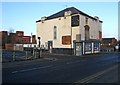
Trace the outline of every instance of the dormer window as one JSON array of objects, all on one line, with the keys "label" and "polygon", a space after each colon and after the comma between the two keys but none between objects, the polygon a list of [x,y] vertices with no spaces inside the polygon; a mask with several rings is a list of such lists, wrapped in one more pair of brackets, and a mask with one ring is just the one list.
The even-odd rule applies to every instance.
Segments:
[{"label": "dormer window", "polygon": [[65,11],[64,16],[70,16],[71,15],[71,11]]}]

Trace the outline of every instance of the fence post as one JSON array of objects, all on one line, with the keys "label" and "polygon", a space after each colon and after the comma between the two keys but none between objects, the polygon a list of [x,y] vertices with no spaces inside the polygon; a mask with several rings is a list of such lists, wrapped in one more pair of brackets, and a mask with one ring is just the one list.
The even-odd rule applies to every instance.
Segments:
[{"label": "fence post", "polygon": [[13,53],[13,61],[17,60],[15,58],[15,50]]},{"label": "fence post", "polygon": [[35,51],[33,47],[33,58],[35,55]]},{"label": "fence post", "polygon": [[35,48],[35,60],[37,57],[36,58],[37,53],[37,48]]},{"label": "fence post", "polygon": [[40,49],[40,57],[42,57],[42,49]]},{"label": "fence post", "polygon": [[26,60],[27,58],[27,49],[26,51]]}]

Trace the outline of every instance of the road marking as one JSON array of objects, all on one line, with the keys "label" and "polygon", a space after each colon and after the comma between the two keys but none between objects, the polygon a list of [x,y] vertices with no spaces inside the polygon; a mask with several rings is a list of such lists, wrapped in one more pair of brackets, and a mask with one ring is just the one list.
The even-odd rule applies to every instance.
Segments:
[{"label": "road marking", "polygon": [[18,73],[30,71],[39,69],[51,67],[53,66],[51,65],[48,66],[40,67],[28,69],[16,71],[11,72],[14,73],[12,74]]},{"label": "road marking", "polygon": [[80,62],[81,61],[77,61],[73,62],[68,62],[65,64],[71,64]]},{"label": "road marking", "polygon": [[80,61],[68,62],[65,64],[72,64],[84,61],[86,60],[82,60]]},{"label": "road marking", "polygon": [[106,70],[104,70],[93,75],[87,77],[76,82],[73,83],[90,83],[90,81],[100,76],[101,75],[102,75],[118,67],[118,65],[114,65],[116,66],[111,67]]}]

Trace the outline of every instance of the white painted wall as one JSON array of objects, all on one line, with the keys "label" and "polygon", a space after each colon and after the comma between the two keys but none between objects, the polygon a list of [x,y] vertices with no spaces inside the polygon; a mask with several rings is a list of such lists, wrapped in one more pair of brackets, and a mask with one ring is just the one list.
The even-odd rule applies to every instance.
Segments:
[{"label": "white painted wall", "polygon": [[[47,20],[43,22],[45,23],[38,22],[37,25],[37,36],[40,36],[41,38],[41,44],[45,45],[45,41],[46,42],[50,40],[54,41],[53,42],[53,47],[56,48],[69,48],[72,46],[70,45],[62,45],[62,36],[71,35],[71,24],[70,20],[71,22],[71,18],[69,15],[68,18],[67,16],[65,20],[64,17],[63,18],[62,16],[60,21],[59,18],[51,19],[53,20]],[[53,32],[54,26],[58,27],[57,28],[57,38],[58,39],[54,40],[54,30]]]},{"label": "white painted wall", "polygon": [[[37,22],[37,37],[40,36],[41,38],[41,45],[44,45],[45,47],[45,43],[49,41],[50,40],[54,41],[53,42],[53,48],[71,48],[71,45],[62,45],[62,36],[71,35],[71,32],[72,34],[72,49],[73,47],[73,40],[76,40],[76,34],[81,34],[81,40],[85,40],[85,30],[84,26],[86,25],[85,23],[85,19],[86,17],[82,15],[80,15],[80,26],[74,27],[72,27],[71,26],[71,16],[67,16],[66,19],[64,17],[60,17],[60,21],[59,18],[52,19],[50,20],[46,20],[42,23],[43,22]],[[90,27],[90,39],[99,39],[99,30],[102,31],[102,25],[98,20],[98,22],[89,18],[88,24]],[[57,26],[57,38],[58,39],[54,40],[54,30],[53,32],[54,26]],[[72,28],[72,33],[71,30],[71,28]]]},{"label": "white painted wall", "polygon": [[[90,27],[90,39],[99,39],[99,31],[103,32],[102,31],[102,23],[98,21],[94,20],[90,18],[88,18],[88,24]],[[81,32],[80,30],[81,35],[81,39],[84,40],[85,40],[85,30],[84,26],[86,25],[85,20],[86,17],[82,15],[80,17],[80,28]]]}]

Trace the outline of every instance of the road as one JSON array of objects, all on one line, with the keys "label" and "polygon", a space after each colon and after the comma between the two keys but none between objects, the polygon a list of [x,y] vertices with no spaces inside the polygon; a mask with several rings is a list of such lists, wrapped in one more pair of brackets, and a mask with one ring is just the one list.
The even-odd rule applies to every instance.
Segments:
[{"label": "road", "polygon": [[[118,63],[120,59],[120,57],[119,59],[120,54],[116,53],[102,53],[104,54],[99,54],[83,56],[83,57],[74,56],[70,56],[62,55],[58,57],[57,56],[57,55],[53,57],[56,57],[56,60],[44,62],[40,62],[39,60],[41,59],[30,61],[22,61],[22,63],[14,62],[16,63],[11,62],[6,64],[3,64],[2,75],[3,73],[2,78],[3,84],[6,83],[87,83],[85,82],[94,83],[106,83],[106,80],[110,80],[112,81],[107,81],[107,83],[117,83],[118,81]],[[46,56],[51,57],[53,56],[48,54],[48,55]],[[113,76],[115,77],[107,77],[111,75],[111,76],[115,75]],[[103,79],[104,78],[106,79]]]}]

